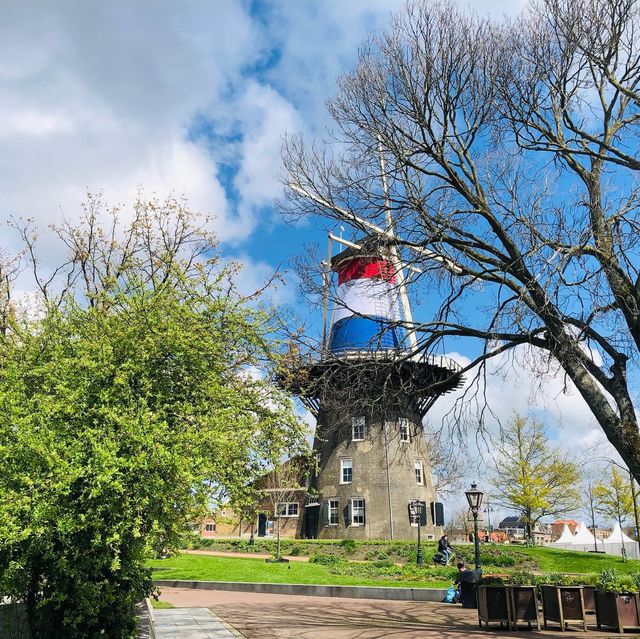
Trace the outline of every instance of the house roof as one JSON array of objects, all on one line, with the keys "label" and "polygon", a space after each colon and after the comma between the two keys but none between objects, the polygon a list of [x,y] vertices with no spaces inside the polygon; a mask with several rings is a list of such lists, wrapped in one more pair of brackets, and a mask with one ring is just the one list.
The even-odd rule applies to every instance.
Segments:
[{"label": "house roof", "polygon": [[520,516],[516,515],[514,516],[508,516],[503,519],[499,524],[499,528],[509,528],[520,527],[524,528],[526,524],[522,520]]}]

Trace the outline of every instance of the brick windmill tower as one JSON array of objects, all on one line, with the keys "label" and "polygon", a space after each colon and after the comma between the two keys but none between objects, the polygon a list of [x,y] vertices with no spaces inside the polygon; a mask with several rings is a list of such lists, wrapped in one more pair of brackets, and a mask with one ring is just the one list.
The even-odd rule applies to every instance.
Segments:
[{"label": "brick windmill tower", "polygon": [[[419,500],[426,503],[426,527],[422,529],[428,538],[439,535],[443,523],[442,511],[433,484],[422,420],[437,398],[461,385],[463,379],[456,364],[447,358],[415,354],[415,336],[405,328],[413,323],[394,239],[376,234],[353,244],[330,234],[328,258],[325,271],[325,297],[327,301],[331,278],[337,281],[331,320],[325,328],[320,357],[292,364],[285,386],[298,395],[317,420],[314,448],[318,459],[317,471],[311,482],[319,497],[305,509],[305,533],[307,537],[367,539],[414,539],[417,532],[408,515],[410,501]],[[347,247],[338,254],[332,255],[332,241]]]}]

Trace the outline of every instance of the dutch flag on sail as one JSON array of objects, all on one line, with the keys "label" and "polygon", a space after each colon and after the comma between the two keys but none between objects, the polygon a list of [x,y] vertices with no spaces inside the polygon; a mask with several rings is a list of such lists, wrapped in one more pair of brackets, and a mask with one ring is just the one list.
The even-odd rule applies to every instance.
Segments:
[{"label": "dutch flag on sail", "polygon": [[336,303],[332,318],[329,348],[333,352],[356,351],[371,351],[397,348],[401,340],[401,330],[397,323],[401,320],[397,293],[395,272],[390,262],[378,256],[358,256],[341,262],[335,267],[338,277],[338,285],[336,293]]}]

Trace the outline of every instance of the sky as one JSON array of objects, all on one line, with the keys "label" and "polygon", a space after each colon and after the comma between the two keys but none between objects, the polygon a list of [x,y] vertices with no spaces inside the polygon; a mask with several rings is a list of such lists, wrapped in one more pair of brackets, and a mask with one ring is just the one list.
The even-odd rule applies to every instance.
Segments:
[{"label": "sky", "polygon": [[[150,0],[97,2],[4,0],[0,36],[0,218],[31,217],[41,226],[77,215],[86,192],[102,192],[107,203],[131,203],[140,187],[148,194],[185,194],[193,208],[216,214],[214,227],[226,256],[244,262],[242,282],[247,291],[258,286],[310,243],[324,244],[328,229],[322,219],[287,226],[274,210],[273,201],[282,193],[279,149],[285,133],[302,133],[309,139],[321,136],[330,123],[324,102],[335,92],[336,78],[354,65],[359,44],[371,33],[380,32],[403,3],[399,0],[201,0]],[[536,378],[523,369],[503,377],[496,366],[488,390],[495,412],[505,419],[515,410],[542,416],[553,426],[552,435],[563,447],[594,444],[600,434],[581,398],[558,376],[550,378],[544,392],[532,396],[529,390]],[[522,0],[471,0],[468,7],[481,13],[515,14],[523,4]],[[279,301],[294,304],[299,299],[295,275],[287,271]],[[15,251],[16,239],[4,223],[0,231],[0,250]],[[438,402],[428,418],[436,424],[451,406],[452,397]],[[301,315],[317,312],[297,305]],[[469,355],[451,353],[462,362]]]}]

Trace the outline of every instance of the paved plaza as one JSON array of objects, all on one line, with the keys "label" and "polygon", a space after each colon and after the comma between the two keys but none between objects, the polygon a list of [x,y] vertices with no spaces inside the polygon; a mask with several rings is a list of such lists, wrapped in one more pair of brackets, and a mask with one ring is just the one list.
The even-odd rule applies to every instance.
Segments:
[{"label": "paved plaza", "polygon": [[154,622],[156,639],[237,639],[243,636],[232,629],[210,610],[206,608],[190,608],[158,610],[154,611]]},{"label": "paved plaza", "polygon": [[[519,638],[540,639],[554,637],[612,638],[622,636],[614,632],[584,632],[575,628],[563,633],[556,631],[511,631],[503,630],[481,631],[478,626],[476,610],[464,610],[459,606],[439,603],[331,598],[169,588],[162,588],[161,599],[183,608],[210,609],[247,639],[432,639],[491,638],[514,639]],[[193,639],[205,639],[209,634],[177,634],[173,637]],[[637,637],[637,633],[626,633],[625,637]],[[172,635],[159,634],[158,639]],[[210,635],[223,638],[228,635]]]}]

